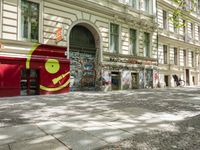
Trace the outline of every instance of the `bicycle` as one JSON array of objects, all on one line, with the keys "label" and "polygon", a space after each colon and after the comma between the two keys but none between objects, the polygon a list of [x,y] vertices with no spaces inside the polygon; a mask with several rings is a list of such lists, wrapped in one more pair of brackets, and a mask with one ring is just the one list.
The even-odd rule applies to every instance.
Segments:
[{"label": "bicycle", "polygon": [[179,79],[177,75],[173,75],[174,80],[176,83],[176,85],[181,87],[185,86],[185,81],[180,78]]}]

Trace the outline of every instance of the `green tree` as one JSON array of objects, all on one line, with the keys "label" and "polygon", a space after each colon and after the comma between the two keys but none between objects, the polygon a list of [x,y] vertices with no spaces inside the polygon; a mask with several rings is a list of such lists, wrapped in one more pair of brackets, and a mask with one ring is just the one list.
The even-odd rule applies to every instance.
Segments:
[{"label": "green tree", "polygon": [[171,0],[177,4],[176,10],[175,8],[172,15],[173,16],[169,18],[173,23],[175,28],[180,28],[186,25],[184,23],[180,21],[180,18],[183,18],[184,14],[187,13],[191,13],[195,11],[195,8],[197,8],[197,0],[192,0],[188,1],[189,3],[186,2],[186,0]]}]

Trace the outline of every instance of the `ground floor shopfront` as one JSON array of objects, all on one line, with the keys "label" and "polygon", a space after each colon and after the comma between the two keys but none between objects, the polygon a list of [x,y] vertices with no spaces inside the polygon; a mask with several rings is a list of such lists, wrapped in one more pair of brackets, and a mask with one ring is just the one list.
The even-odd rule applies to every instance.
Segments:
[{"label": "ground floor shopfront", "polygon": [[184,80],[185,82],[185,86],[197,86],[199,85],[198,80],[199,82],[199,71],[194,68],[177,67],[171,67],[170,71],[169,69],[168,71],[169,67],[165,67],[161,66],[159,68],[159,74],[160,86],[163,87],[175,87],[177,86],[175,81],[173,77],[173,75],[177,75],[178,79]]},{"label": "ground floor shopfront", "polygon": [[65,55],[66,47],[53,46],[49,45],[39,44],[33,44],[11,43],[3,43],[0,53],[0,96],[8,96],[31,95],[60,93],[64,93],[69,91],[69,87],[70,67],[69,61]]},{"label": "ground floor shopfront", "polygon": [[113,90],[127,90],[131,89],[148,88],[153,88],[157,86],[158,82],[158,69],[156,65],[156,59],[137,57],[128,56],[124,55],[120,55],[116,57],[116,54],[106,53],[104,53],[104,61],[102,65],[101,78],[102,76],[102,90],[106,91]]}]

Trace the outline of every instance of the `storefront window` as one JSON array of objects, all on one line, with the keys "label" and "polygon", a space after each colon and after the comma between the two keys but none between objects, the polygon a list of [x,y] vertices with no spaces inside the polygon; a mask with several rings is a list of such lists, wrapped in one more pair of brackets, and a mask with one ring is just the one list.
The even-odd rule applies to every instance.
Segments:
[{"label": "storefront window", "polygon": [[37,95],[39,91],[39,85],[38,70],[32,69],[28,70],[24,69],[21,69],[21,83],[20,81],[21,86],[20,95],[24,96],[27,95]]}]

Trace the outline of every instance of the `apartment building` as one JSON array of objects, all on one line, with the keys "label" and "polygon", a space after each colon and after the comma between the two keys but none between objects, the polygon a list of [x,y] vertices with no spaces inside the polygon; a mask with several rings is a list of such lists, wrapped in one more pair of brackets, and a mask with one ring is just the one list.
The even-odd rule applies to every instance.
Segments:
[{"label": "apartment building", "polygon": [[[119,90],[137,88],[146,88],[155,86],[158,81],[157,54],[157,43],[156,0],[75,0],[1,0],[0,3],[0,63],[0,84],[0,95],[27,95],[57,93],[61,93],[69,91],[69,86],[72,91],[83,90]],[[194,53],[195,58],[197,53]]]},{"label": "apartment building", "polygon": [[157,0],[157,18],[159,26],[158,29],[158,36],[159,42],[158,47],[159,79],[162,86],[172,87],[176,86],[173,77],[175,74],[186,82],[186,85],[193,86],[199,85],[199,63],[200,41],[200,1],[198,0],[193,5],[191,0],[186,0],[184,5],[182,9],[185,10],[179,19],[180,27],[176,29],[176,26],[171,18],[173,17],[173,11],[177,8],[177,4],[172,0]]}]

